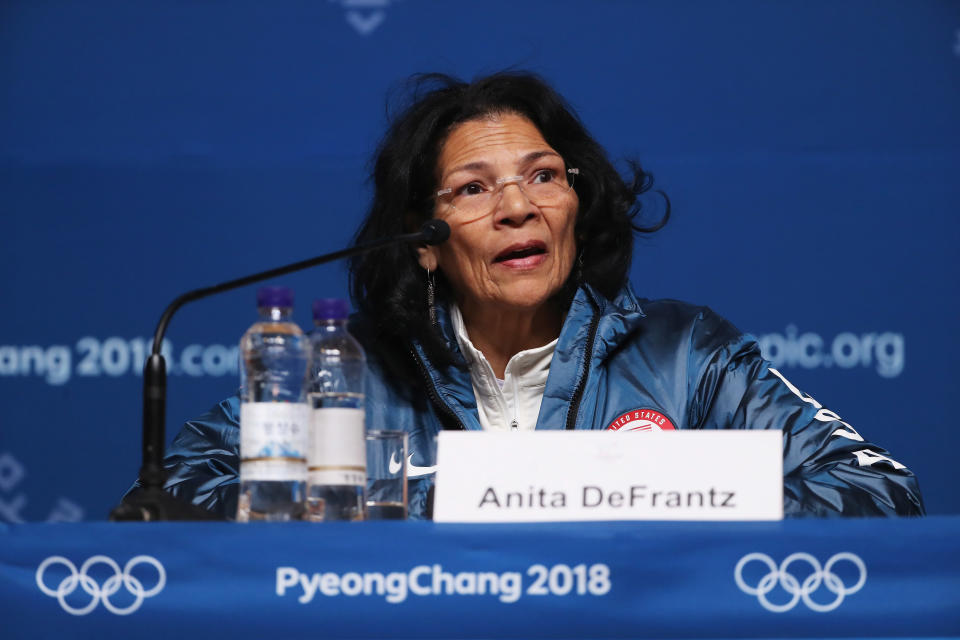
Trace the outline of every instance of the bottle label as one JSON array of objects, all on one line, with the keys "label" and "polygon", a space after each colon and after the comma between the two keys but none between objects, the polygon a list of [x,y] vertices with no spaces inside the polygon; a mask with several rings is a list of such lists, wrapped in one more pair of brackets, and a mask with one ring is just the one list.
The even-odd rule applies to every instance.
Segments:
[{"label": "bottle label", "polygon": [[309,407],[306,403],[252,402],[241,404],[240,431],[241,478],[244,481],[301,481],[305,479],[308,432]]},{"label": "bottle label", "polygon": [[364,486],[366,482],[366,452],[364,424],[364,410],[355,408],[321,408],[312,410],[308,464],[308,482],[312,485],[337,485]]}]

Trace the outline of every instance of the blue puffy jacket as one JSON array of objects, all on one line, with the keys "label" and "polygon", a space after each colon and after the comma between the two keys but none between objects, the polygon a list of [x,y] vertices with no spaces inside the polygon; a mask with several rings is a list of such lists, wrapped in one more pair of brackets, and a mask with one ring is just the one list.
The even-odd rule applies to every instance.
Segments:
[{"label": "blue puffy jacket", "polygon": [[[612,302],[588,287],[580,288],[565,319],[549,372],[536,429],[780,429],[783,433],[784,513],[788,516],[828,516],[921,515],[924,510],[916,479],[909,470],[809,396],[804,395],[764,361],[756,342],[708,309],[670,300],[638,300],[628,287]],[[367,425],[369,429],[404,429],[409,433],[410,457],[409,501],[411,518],[430,517],[437,434],[442,429],[481,429],[468,369],[456,364],[441,369],[432,365],[418,344],[409,349],[422,375],[427,397],[410,394],[410,386],[388,382],[376,353],[368,352]],[[187,422],[166,454],[167,490],[232,518],[238,495],[239,404],[236,396],[222,402],[200,418]],[[449,347],[464,365],[447,313],[441,309],[437,319]]]}]

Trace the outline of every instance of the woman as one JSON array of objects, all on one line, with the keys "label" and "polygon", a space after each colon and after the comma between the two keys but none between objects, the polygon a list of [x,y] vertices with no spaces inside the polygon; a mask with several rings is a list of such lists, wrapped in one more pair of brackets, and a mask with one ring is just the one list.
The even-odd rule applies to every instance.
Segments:
[{"label": "woman", "polygon": [[[625,182],[559,95],[538,78],[527,74],[497,74],[468,84],[437,75],[421,77],[421,87],[433,85],[396,119],[380,147],[374,170],[375,201],[357,236],[358,243],[411,230],[433,216],[451,226],[450,241],[436,247],[396,247],[359,258],[352,263],[352,295],[360,312],[353,327],[368,353],[367,427],[406,429],[410,438],[410,513],[413,518],[430,517],[436,434],[442,429],[781,429],[784,434],[784,512],[789,516],[922,514],[923,506],[914,476],[836,415],[799,391],[763,360],[756,342],[704,307],[638,299],[627,284],[634,231],[653,232],[667,221],[669,206],[660,222],[646,229],[638,223],[640,194],[650,189],[650,178],[636,166],[630,183]],[[168,454],[168,490],[230,515],[236,507],[237,406],[234,398],[183,429]]]}]

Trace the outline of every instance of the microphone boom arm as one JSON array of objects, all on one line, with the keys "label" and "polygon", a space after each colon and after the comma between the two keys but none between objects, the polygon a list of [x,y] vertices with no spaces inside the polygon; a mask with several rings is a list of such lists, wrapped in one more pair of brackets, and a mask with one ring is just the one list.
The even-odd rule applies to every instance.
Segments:
[{"label": "microphone boom arm", "polygon": [[341,259],[367,252],[398,242],[413,242],[424,238],[424,230],[404,235],[386,238],[286,265],[266,271],[253,274],[208,287],[193,290],[180,295],[169,304],[161,316],[154,334],[151,354],[157,355],[161,353],[162,342],[167,326],[175,312],[187,303],[254,283]]}]

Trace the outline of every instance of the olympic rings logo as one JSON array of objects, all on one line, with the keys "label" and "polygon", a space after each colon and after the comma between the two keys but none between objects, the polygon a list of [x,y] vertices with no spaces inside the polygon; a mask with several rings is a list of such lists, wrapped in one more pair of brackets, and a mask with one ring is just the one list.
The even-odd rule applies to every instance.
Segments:
[{"label": "olympic rings logo", "polygon": [[[762,553],[750,553],[743,557],[736,566],[734,574],[736,583],[743,592],[757,596],[761,605],[769,611],[779,613],[793,609],[801,599],[812,611],[823,612],[831,611],[840,606],[846,596],[854,594],[864,586],[867,575],[866,567],[861,558],[851,552],[843,552],[833,555],[822,568],[816,557],[799,551],[788,556],[778,567],[770,557]],[[755,587],[747,585],[743,577],[743,568],[752,561],[760,561],[770,570],[759,581]],[[835,565],[842,561],[850,562],[859,572],[859,579],[851,586],[845,585],[841,578],[831,571]],[[804,579],[802,585],[788,570],[791,564],[798,561],[806,562],[812,569],[812,573]],[[775,604],[769,601],[767,596],[779,584],[792,598],[784,604]],[[833,600],[825,604],[818,603],[811,598],[811,594],[819,589],[822,583],[828,591],[836,595]]]},{"label": "olympic rings logo", "polygon": [[[156,595],[164,588],[166,581],[166,573],[161,563],[151,556],[143,555],[136,556],[127,562],[122,571],[117,563],[113,559],[103,555],[96,555],[85,561],[79,571],[71,561],[61,556],[52,556],[45,559],[38,568],[35,576],[37,585],[44,594],[57,598],[62,608],[70,614],[79,616],[87,614],[94,610],[99,602],[103,602],[105,608],[116,615],[128,615],[140,608],[144,599]],[[145,590],[141,581],[131,574],[132,569],[139,564],[150,564],[157,570],[157,583],[152,588]],[[70,572],[54,589],[44,583],[44,574],[49,567],[56,564],[64,565]],[[101,586],[87,574],[90,568],[98,564],[104,564],[115,572]],[[75,591],[78,585],[91,597],[90,602],[82,607],[75,607],[67,603],[66,598]],[[125,607],[118,607],[109,600],[120,590],[122,586],[135,597],[133,603]]]}]

